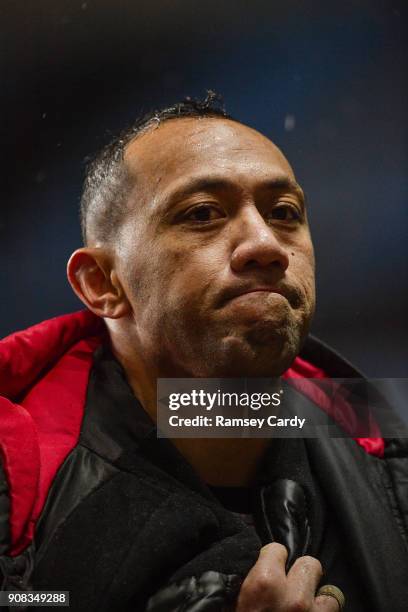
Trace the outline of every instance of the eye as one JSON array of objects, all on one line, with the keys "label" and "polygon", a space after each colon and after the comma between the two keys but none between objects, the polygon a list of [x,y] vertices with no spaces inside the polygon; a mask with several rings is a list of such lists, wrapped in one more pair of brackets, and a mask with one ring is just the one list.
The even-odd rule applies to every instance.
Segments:
[{"label": "eye", "polygon": [[224,217],[225,215],[222,210],[215,206],[211,204],[201,204],[188,210],[184,216],[183,214],[183,219],[186,220],[200,223],[204,223],[216,220]]},{"label": "eye", "polygon": [[298,208],[292,205],[288,204],[279,204],[266,214],[266,220],[276,221],[293,222],[301,220],[301,213]]}]

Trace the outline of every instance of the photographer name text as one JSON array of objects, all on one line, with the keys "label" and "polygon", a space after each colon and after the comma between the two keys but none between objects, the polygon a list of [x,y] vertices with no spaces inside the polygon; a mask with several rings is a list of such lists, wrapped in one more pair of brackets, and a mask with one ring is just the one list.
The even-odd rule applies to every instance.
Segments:
[{"label": "photographer name text", "polygon": [[201,415],[189,418],[173,415],[169,417],[169,425],[173,427],[223,427],[228,428],[233,427],[262,429],[264,427],[288,427],[302,429],[307,419],[295,416],[291,418],[279,418],[275,415],[271,415],[267,418],[229,418],[219,415],[211,417]]}]

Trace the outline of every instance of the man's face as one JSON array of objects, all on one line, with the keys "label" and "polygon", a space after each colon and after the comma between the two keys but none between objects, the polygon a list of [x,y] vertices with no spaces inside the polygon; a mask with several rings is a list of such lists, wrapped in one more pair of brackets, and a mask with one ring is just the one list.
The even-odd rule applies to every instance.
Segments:
[{"label": "man's face", "polygon": [[314,258],[302,192],[286,159],[273,143],[254,130],[233,121],[215,118],[201,119],[186,118],[169,121],[131,142],[126,149],[125,161],[135,182],[129,201],[129,209],[115,245],[118,272],[133,310],[135,349],[164,376],[277,376],[286,369],[299,351],[314,310]]}]

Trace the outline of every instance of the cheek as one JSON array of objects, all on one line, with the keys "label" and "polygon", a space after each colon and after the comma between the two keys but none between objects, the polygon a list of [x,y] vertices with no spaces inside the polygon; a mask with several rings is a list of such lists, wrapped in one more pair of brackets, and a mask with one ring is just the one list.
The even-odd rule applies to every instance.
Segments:
[{"label": "cheek", "polygon": [[211,287],[217,284],[220,271],[215,258],[207,257],[204,251],[198,253],[193,250],[187,252],[184,250],[167,258],[165,269],[165,282],[170,300],[175,307],[179,304],[183,304],[184,308],[188,307],[196,312],[200,310],[204,307],[211,292]]},{"label": "cheek", "polygon": [[151,250],[148,257],[139,258],[138,265],[131,268],[128,278],[138,279],[133,284],[131,290],[140,310],[150,311],[150,317],[158,310],[162,318],[172,316],[179,318],[181,311],[191,310],[192,314],[202,309],[208,294],[219,273],[219,262],[215,253],[210,253],[208,249],[186,249],[184,245],[180,246],[173,245],[158,249],[156,244]]},{"label": "cheek", "polygon": [[311,244],[309,248],[298,251],[292,249],[291,256],[290,270],[292,276],[304,294],[308,304],[314,309],[315,295],[315,266],[314,253]]},{"label": "cheek", "polygon": [[219,276],[225,266],[226,258],[226,246],[223,242],[221,246],[214,240],[205,240],[199,236],[196,240],[190,240],[188,245],[181,241],[177,244],[175,240],[171,247],[165,250],[161,256],[161,260],[167,272],[167,275],[177,287],[179,289],[181,288],[189,294],[194,286],[199,290],[203,290],[212,284],[215,279]]}]

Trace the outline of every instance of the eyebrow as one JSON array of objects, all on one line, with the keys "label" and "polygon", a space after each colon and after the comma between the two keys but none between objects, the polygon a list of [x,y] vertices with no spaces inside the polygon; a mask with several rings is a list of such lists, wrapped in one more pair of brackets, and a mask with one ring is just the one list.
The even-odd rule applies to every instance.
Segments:
[{"label": "eyebrow", "polygon": [[[237,190],[237,186],[235,182],[224,177],[211,177],[205,176],[192,179],[184,185],[170,194],[168,199],[172,201],[180,200],[201,191],[219,191],[228,189],[233,190]],[[257,186],[257,190],[280,190],[287,189],[296,192],[304,200],[304,194],[302,189],[296,181],[284,175],[261,181]]]}]

